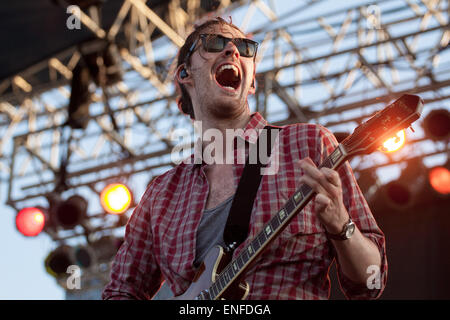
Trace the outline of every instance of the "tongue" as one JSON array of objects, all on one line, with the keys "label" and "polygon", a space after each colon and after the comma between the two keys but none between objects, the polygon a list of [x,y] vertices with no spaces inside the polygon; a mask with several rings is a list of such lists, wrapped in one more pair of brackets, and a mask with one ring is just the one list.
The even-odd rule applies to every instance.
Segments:
[{"label": "tongue", "polygon": [[231,87],[235,89],[238,87],[239,83],[239,77],[235,75],[234,71],[230,69],[225,69],[216,76],[216,79],[219,84],[224,87]]}]

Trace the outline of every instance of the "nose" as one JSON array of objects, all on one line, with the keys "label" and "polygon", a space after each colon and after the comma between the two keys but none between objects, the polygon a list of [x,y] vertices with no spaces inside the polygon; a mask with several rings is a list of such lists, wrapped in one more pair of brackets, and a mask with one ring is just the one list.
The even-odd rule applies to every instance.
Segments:
[{"label": "nose", "polygon": [[229,41],[226,46],[224,52],[226,56],[232,56],[238,59],[240,58],[240,55],[238,49],[235,44],[231,41]]}]

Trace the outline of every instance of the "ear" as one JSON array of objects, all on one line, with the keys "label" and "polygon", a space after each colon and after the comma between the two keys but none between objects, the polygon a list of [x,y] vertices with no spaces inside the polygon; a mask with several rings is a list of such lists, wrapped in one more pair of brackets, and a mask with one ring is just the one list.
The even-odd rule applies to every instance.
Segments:
[{"label": "ear", "polygon": [[186,68],[185,64],[181,64],[181,65],[177,67],[175,74],[177,81],[182,84],[186,84],[186,82],[190,80],[190,76]]}]

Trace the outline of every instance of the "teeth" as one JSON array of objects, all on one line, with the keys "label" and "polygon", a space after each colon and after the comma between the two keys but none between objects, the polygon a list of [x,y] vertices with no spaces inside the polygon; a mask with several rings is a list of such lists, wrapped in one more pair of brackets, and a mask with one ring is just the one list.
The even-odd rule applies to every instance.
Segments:
[{"label": "teeth", "polygon": [[229,86],[225,86],[223,87],[231,90],[235,90],[235,88]]},{"label": "teeth", "polygon": [[237,75],[238,77],[239,72],[237,67],[233,65],[227,64],[225,65],[224,65],[219,68],[218,73],[219,73],[226,69],[230,69],[234,71],[236,77]]}]

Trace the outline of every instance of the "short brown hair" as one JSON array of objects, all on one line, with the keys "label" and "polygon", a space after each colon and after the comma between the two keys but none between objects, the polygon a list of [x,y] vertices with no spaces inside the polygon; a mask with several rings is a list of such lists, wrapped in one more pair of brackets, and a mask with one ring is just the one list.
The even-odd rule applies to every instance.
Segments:
[{"label": "short brown hair", "polygon": [[[190,56],[187,60],[187,56],[192,45],[199,37],[202,31],[213,25],[227,25],[235,29],[244,34],[238,27],[233,24],[230,16],[230,22],[220,17],[216,17],[216,18],[208,20],[202,24],[194,26],[194,31],[191,32],[185,41],[184,45],[180,49],[178,54],[177,67],[178,67],[184,63],[188,66],[190,65]],[[184,85],[178,82],[176,76],[175,78],[177,83],[180,89],[181,96],[177,99],[178,106],[182,112],[190,116],[191,119],[195,119],[194,111],[191,99]]]}]

